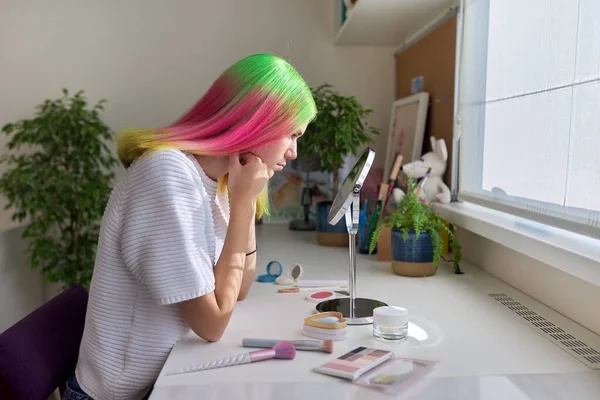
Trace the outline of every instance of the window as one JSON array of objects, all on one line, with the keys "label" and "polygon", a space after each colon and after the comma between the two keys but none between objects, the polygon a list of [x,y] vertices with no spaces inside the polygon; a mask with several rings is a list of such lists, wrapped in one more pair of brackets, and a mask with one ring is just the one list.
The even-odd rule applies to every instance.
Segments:
[{"label": "window", "polygon": [[600,0],[464,0],[462,6],[461,38],[459,42],[457,123],[455,132],[460,142],[459,185],[459,199],[478,203],[600,239]]}]

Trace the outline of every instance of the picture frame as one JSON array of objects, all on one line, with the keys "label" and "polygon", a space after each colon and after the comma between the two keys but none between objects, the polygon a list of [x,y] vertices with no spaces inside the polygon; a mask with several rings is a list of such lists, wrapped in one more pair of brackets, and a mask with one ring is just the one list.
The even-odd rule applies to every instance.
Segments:
[{"label": "picture frame", "polygon": [[413,161],[421,157],[430,96],[429,92],[420,92],[404,98],[394,101],[392,105],[384,168],[384,182],[389,177],[396,154],[400,153],[403,156],[402,165]]}]

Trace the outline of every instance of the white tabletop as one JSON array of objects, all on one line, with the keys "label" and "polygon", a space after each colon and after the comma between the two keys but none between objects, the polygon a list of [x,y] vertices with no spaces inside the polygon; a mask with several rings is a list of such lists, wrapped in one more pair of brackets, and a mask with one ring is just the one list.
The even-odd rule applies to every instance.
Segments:
[{"label": "white tabletop", "polygon": [[[357,297],[373,298],[409,309],[409,339],[396,345],[373,339],[371,325],[349,326],[347,340],[335,342],[333,354],[299,351],[294,360],[271,360],[250,364],[166,377],[167,372],[181,369],[200,363],[255,350],[241,347],[243,337],[275,339],[308,339],[302,336],[303,319],[314,311],[314,304],[305,300],[306,293],[277,293],[278,285],[255,282],[246,300],[238,303],[225,334],[219,342],[209,344],[191,333],[174,347],[153,389],[151,400],[170,399],[281,399],[304,398],[318,399],[357,398],[378,398],[374,390],[361,388],[344,380],[315,373],[311,369],[358,346],[368,346],[394,350],[396,355],[437,360],[436,372],[423,390],[409,398],[428,399],[454,398],[461,399],[600,399],[600,373],[592,370],[526,325],[489,296],[489,292],[502,292],[517,299],[561,327],[584,335],[589,345],[597,346],[599,338],[484,272],[463,262],[461,266],[467,274],[454,276],[447,265],[441,265],[436,276],[425,278],[405,278],[393,274],[389,263],[377,262],[375,256],[357,255]],[[267,224],[257,227],[258,257],[257,274],[262,274],[268,261],[279,260],[288,269],[298,262],[304,267],[304,279],[348,279],[348,249],[317,246],[314,232],[290,231],[285,224]]]}]

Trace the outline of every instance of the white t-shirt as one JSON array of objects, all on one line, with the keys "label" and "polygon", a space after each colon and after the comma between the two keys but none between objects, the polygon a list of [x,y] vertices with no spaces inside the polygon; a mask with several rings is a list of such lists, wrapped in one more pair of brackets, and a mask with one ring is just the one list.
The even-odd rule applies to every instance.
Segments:
[{"label": "white t-shirt", "polygon": [[174,344],[190,331],[176,303],[201,296],[214,290],[214,268],[222,249],[229,219],[228,193],[217,193],[217,183],[208,178],[193,156],[176,150],[160,150],[148,154],[134,161],[113,191],[105,211],[100,233],[93,276],[91,284],[85,325],[75,377],[83,390],[95,399],[139,399],[146,395],[156,379]]}]

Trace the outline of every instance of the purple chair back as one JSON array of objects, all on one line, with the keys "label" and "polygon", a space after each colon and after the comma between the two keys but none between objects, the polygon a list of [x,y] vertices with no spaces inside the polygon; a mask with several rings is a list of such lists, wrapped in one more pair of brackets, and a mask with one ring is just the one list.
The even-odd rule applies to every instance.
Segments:
[{"label": "purple chair back", "polygon": [[47,399],[57,387],[62,386],[74,371],[77,361],[80,343],[84,327],[88,296],[87,291],[80,286],[73,286],[55,297],[0,334],[0,380],[5,383],[15,399]]}]

